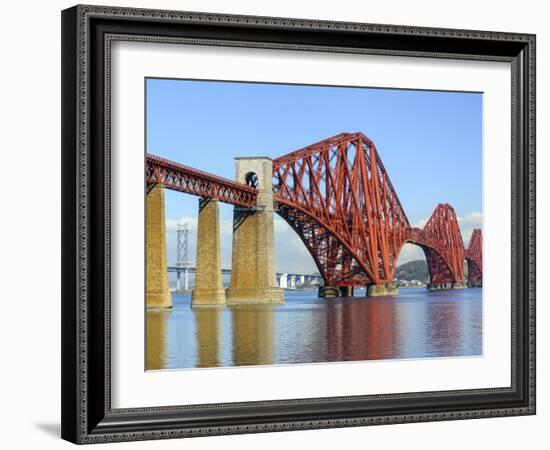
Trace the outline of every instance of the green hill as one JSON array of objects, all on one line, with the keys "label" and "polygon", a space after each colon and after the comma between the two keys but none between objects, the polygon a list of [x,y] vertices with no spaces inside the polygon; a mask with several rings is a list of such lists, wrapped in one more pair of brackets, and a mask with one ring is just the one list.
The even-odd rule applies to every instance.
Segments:
[{"label": "green hill", "polygon": [[401,265],[397,267],[394,273],[394,278],[398,280],[404,280],[409,281],[414,280],[425,281],[429,279],[427,264],[425,260],[414,260]]}]

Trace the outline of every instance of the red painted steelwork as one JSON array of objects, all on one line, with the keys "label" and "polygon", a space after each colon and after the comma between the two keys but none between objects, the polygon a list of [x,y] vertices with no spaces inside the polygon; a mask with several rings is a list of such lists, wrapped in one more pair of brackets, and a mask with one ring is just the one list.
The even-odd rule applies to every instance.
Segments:
[{"label": "red painted steelwork", "polygon": [[480,229],[474,229],[467,249],[465,255],[468,266],[468,283],[473,286],[482,286],[482,234]]},{"label": "red painted steelwork", "polygon": [[165,188],[203,197],[215,198],[222,202],[244,207],[256,207],[257,189],[248,186],[240,183],[205,172],[146,153],[146,178],[147,184],[163,184]]},{"label": "red painted steelwork", "polygon": [[423,229],[411,228],[400,202],[373,142],[362,133],[343,133],[278,158],[273,161],[273,185],[279,213],[299,235],[313,257],[326,285],[331,286],[361,286],[391,282],[401,248],[407,241],[421,246],[426,254],[432,285],[454,284],[464,280],[464,247],[454,208],[447,204],[439,204]]},{"label": "red painted steelwork", "polygon": [[371,284],[381,284],[392,280],[398,254],[407,237],[410,225],[375,147],[373,142],[361,133],[343,133],[275,159],[273,163],[273,187],[278,205],[278,212],[300,236],[312,255],[326,284],[330,286],[363,286]]},{"label": "red painted steelwork", "polygon": [[[299,235],[311,254],[327,286],[335,287],[377,285],[391,282],[399,254],[404,244],[408,242],[421,246],[425,252],[432,285],[452,284],[464,281],[464,259],[468,261],[471,281],[481,283],[481,230],[474,231],[469,248],[465,251],[455,211],[449,204],[439,204],[423,229],[411,227],[400,202],[373,142],[361,132],[340,134],[273,160],[273,188],[277,211]],[[252,208],[256,206],[258,192],[255,188],[152,155],[146,154],[146,176],[148,184],[162,183],[166,188],[203,197],[211,197],[236,206]]]},{"label": "red painted steelwork", "polygon": [[434,211],[422,230],[415,228],[411,230],[408,242],[421,246],[425,253],[432,285],[439,285],[452,284],[464,281],[464,266],[465,250],[457,218],[454,209],[448,204],[439,204]]}]

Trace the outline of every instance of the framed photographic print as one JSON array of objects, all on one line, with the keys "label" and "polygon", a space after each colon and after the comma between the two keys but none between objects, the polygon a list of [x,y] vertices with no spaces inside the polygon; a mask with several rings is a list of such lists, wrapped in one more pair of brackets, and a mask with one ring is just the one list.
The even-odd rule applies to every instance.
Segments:
[{"label": "framed photographic print", "polygon": [[63,176],[62,437],[76,443],[88,443],[535,414],[535,35],[76,5],[62,12],[62,172]]}]

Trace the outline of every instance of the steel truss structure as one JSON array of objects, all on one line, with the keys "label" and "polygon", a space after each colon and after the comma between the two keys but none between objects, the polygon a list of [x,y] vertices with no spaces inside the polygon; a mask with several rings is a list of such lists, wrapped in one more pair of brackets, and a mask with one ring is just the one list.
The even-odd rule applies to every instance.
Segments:
[{"label": "steel truss structure", "polygon": [[[423,228],[412,228],[409,222],[374,143],[361,132],[342,133],[280,157],[273,160],[273,189],[277,212],[297,233],[313,257],[326,286],[364,286],[385,284],[393,281],[393,275],[401,249],[407,243],[419,245],[425,253],[432,285],[445,285],[465,282],[464,261],[468,261],[469,282],[480,286],[482,277],[481,242],[481,230],[474,230],[468,249],[465,250],[456,214],[451,205],[444,203],[438,205]],[[146,154],[146,177],[148,185],[161,183],[167,188],[203,197],[215,198],[223,202],[254,211],[258,192],[255,188],[149,154]]]},{"label": "steel truss structure", "polygon": [[472,286],[481,286],[483,281],[482,260],[482,234],[480,229],[474,229],[467,249],[465,255],[468,267],[468,283]]},{"label": "steel truss structure", "polygon": [[361,133],[343,133],[273,160],[274,190],[279,206],[279,213],[299,235],[313,256],[326,283],[331,286],[363,286],[369,284],[380,284],[391,280],[398,254],[407,237],[410,225],[373,142]]},{"label": "steel truss structure", "polygon": [[453,208],[448,204],[439,204],[432,214],[422,230],[416,228],[411,230],[410,238],[406,241],[420,246],[425,252],[431,285],[443,285],[459,283],[464,281],[464,257],[465,251],[457,217]]},{"label": "steel truss structure", "polygon": [[165,188],[202,197],[215,198],[223,202],[243,207],[255,208],[258,191],[255,188],[178,163],[150,154],[146,154],[146,179],[147,185],[153,185],[158,183],[163,184]]}]

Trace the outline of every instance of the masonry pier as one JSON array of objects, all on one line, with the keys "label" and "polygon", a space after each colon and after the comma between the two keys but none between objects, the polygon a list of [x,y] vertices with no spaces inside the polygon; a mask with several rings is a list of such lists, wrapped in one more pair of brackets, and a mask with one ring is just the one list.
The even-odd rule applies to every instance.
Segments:
[{"label": "masonry pier", "polygon": [[169,288],[167,266],[165,222],[164,199],[164,186],[160,184],[156,184],[147,192],[146,203],[146,307],[150,309],[155,308],[172,308],[172,297]]},{"label": "masonry pier", "polygon": [[367,297],[393,296],[397,296],[399,292],[396,284],[392,282],[384,284],[378,285],[373,284],[367,287]]},{"label": "masonry pier", "polygon": [[354,286],[319,286],[318,291],[318,297],[324,298],[345,297],[354,297]]},{"label": "masonry pier", "polygon": [[277,286],[275,269],[274,238],[274,217],[272,179],[272,159],[265,157],[245,157],[236,159],[236,181],[250,185],[258,188],[257,205],[254,209],[235,206],[234,212],[233,227],[232,266],[230,285],[226,292],[227,304],[234,305],[256,303],[272,304],[284,303],[284,297],[283,290]]},{"label": "masonry pier", "polygon": [[429,283],[427,284],[426,288],[431,291],[440,290],[462,289],[469,287],[465,281],[457,281],[459,282],[451,283],[452,282],[435,284]]},{"label": "masonry pier", "polygon": [[209,198],[200,198],[199,203],[198,228],[197,235],[197,251],[195,281],[194,287],[192,291],[192,307],[225,305],[226,302],[222,279],[221,260],[220,230],[219,207],[218,200]]}]

